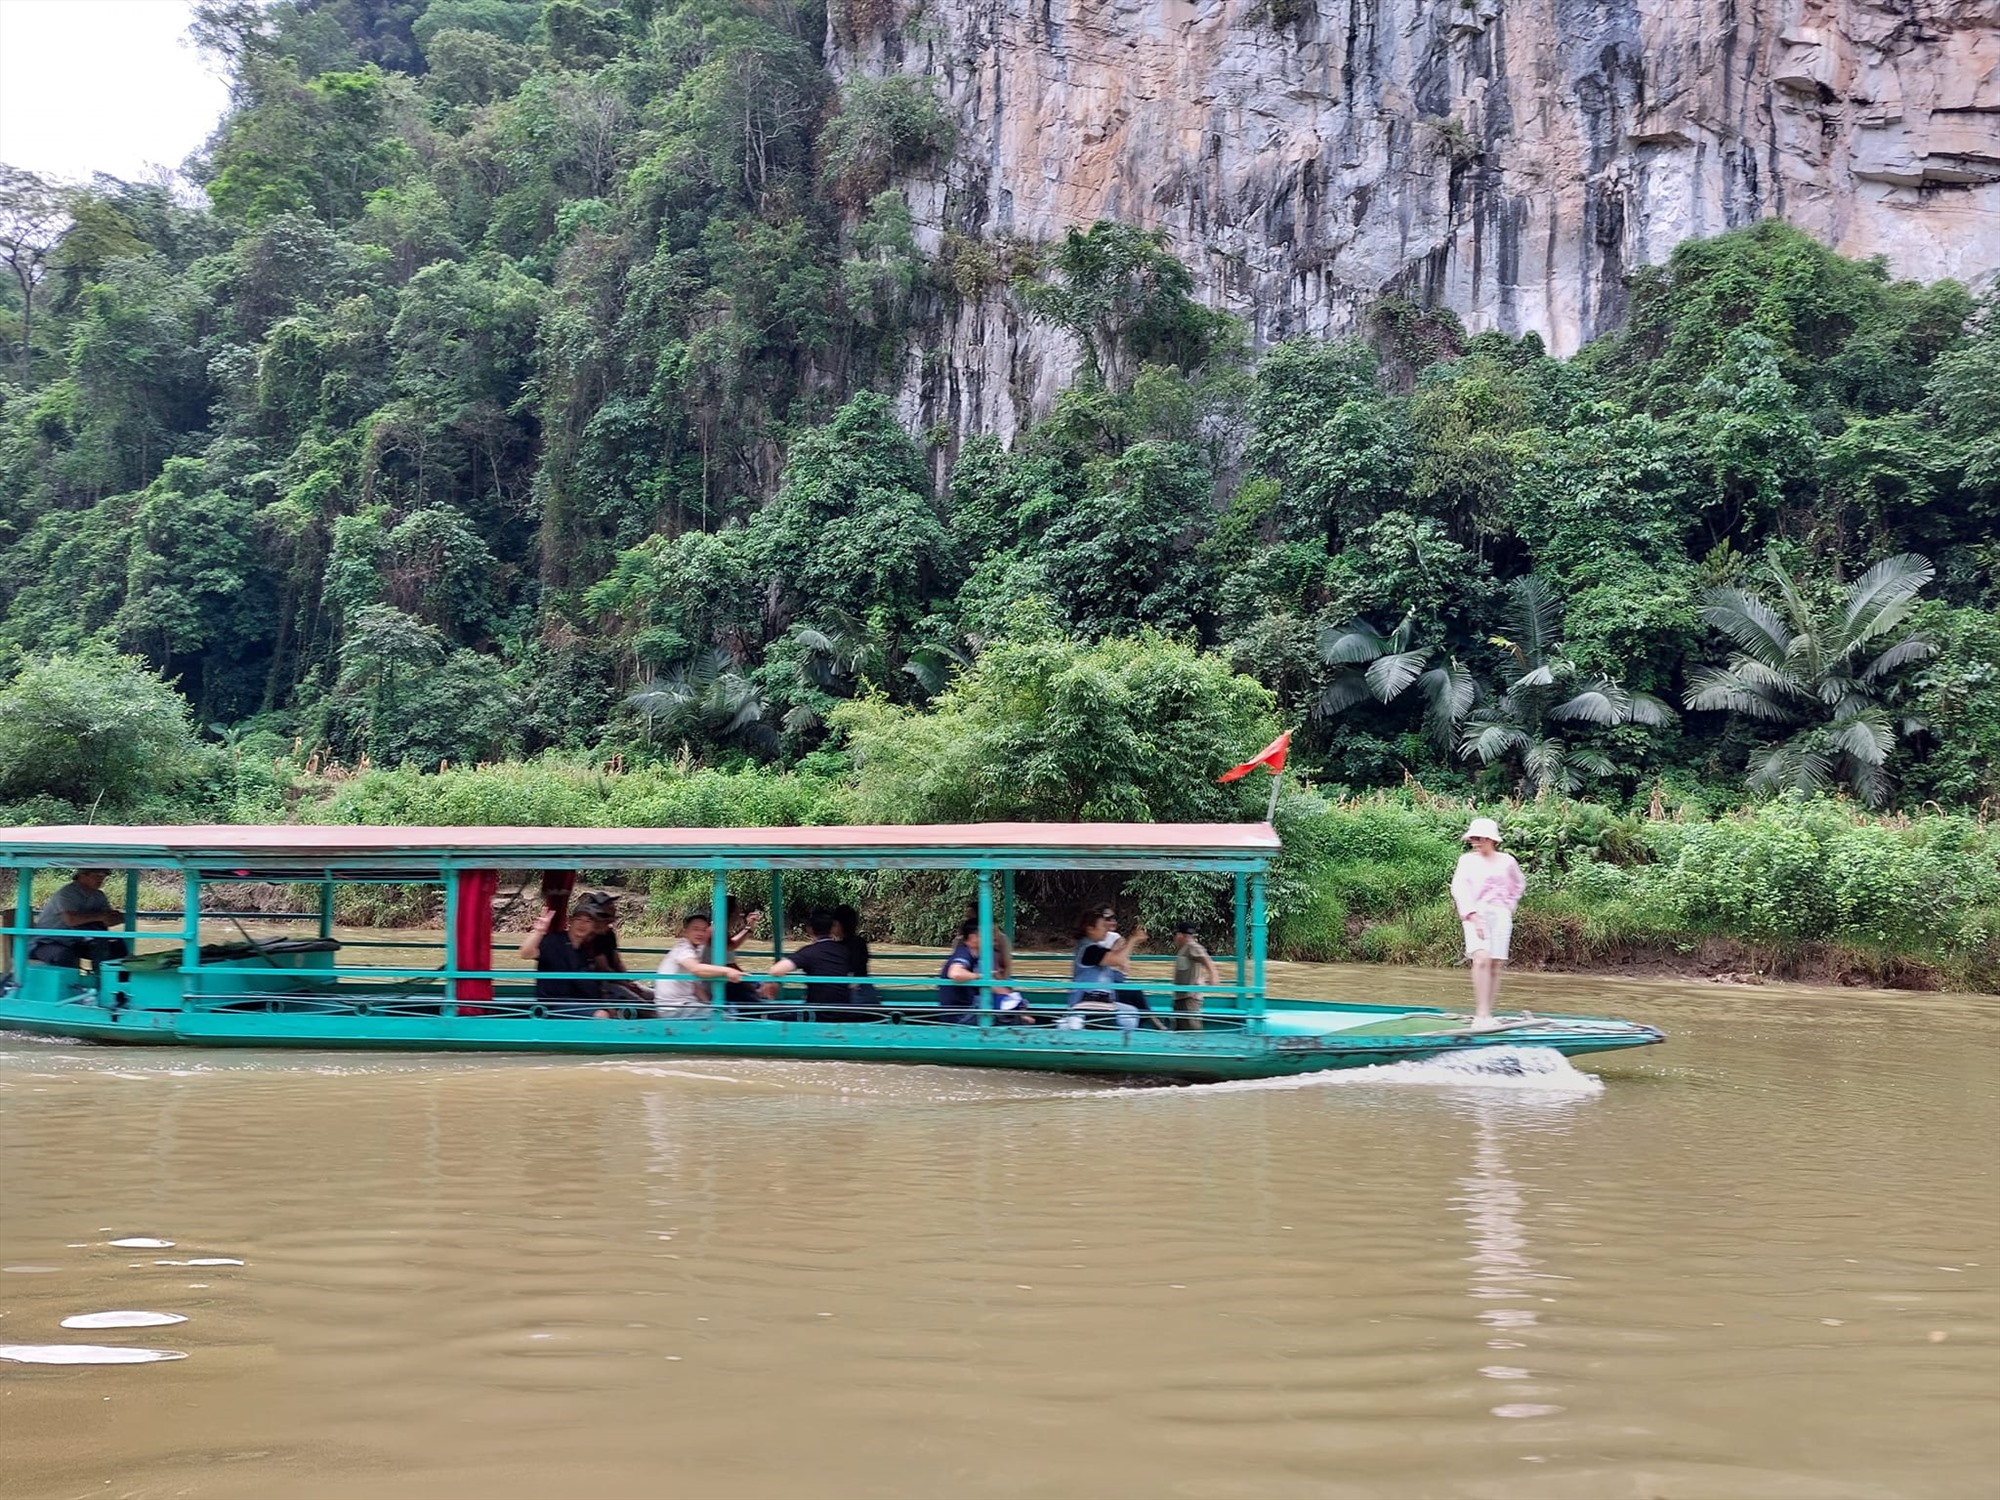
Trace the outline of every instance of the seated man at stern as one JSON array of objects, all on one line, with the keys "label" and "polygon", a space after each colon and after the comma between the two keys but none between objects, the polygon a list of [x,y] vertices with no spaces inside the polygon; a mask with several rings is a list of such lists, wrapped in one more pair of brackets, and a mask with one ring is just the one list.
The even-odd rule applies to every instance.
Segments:
[{"label": "seated man at stern", "polygon": [[[102,890],[110,871],[104,867],[78,868],[71,880],[54,892],[41,906],[33,924],[37,929],[73,934],[88,932],[102,934],[125,920],[125,913],[114,908]],[[68,936],[36,938],[28,956],[32,962],[79,968],[86,957],[94,963],[125,956],[130,950],[123,938]]]}]

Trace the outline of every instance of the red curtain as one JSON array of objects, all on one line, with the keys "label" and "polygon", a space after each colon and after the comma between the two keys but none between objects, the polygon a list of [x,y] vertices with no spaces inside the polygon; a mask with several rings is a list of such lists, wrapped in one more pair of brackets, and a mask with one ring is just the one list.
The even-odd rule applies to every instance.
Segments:
[{"label": "red curtain", "polygon": [[568,900],[578,880],[578,870],[547,870],[542,875],[540,888],[544,905],[554,910],[553,925],[559,927],[566,921]]},{"label": "red curtain", "polygon": [[[459,871],[455,937],[458,969],[487,971],[492,969],[493,900],[497,889],[498,872],[490,870]],[[491,1001],[494,995],[494,982],[489,979],[462,979],[455,982],[455,996],[461,1014],[479,1014],[484,1012],[468,1008],[467,1002]]]}]

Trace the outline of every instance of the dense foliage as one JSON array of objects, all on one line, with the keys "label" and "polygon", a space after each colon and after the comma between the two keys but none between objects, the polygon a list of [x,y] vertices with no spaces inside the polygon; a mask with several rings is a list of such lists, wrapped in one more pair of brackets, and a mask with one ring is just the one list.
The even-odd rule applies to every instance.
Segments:
[{"label": "dense foliage", "polygon": [[[231,71],[235,107],[188,171],[197,186],[0,176],[0,683],[0,794],[24,817],[103,807],[278,809],[326,766],[437,769],[554,753],[565,765],[786,767],[872,816],[1231,816],[1213,772],[1292,724],[1301,766],[1320,786],[1718,810],[1776,789],[1842,789],[1869,804],[1975,809],[2000,796],[2000,311],[1950,282],[1901,282],[1774,222],[1683,247],[1633,285],[1629,325],[1569,360],[1393,297],[1371,309],[1360,337],[1250,351],[1156,234],[1106,222],[1037,246],[920,226],[899,183],[956,149],[950,120],[926,79],[829,76],[819,0],[209,0],[196,31]],[[1076,376],[1051,413],[1017,440],[903,425],[893,398],[961,304],[996,297],[1068,339]],[[1335,890],[1316,898],[1331,932],[1359,906]]]}]

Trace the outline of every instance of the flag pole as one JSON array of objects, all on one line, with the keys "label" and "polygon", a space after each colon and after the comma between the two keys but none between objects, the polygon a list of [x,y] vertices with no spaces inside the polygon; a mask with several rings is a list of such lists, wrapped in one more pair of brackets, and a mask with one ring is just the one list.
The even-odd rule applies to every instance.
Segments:
[{"label": "flag pole", "polygon": [[1273,777],[1265,822],[1269,824],[1274,823],[1280,785],[1284,773],[1282,768],[1273,772]]}]

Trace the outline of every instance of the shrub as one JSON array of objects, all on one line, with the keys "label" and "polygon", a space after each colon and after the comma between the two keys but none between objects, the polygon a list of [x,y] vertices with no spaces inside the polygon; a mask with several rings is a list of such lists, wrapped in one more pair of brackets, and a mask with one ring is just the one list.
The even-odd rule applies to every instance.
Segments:
[{"label": "shrub", "polygon": [[957,134],[929,78],[898,73],[885,78],[854,77],[842,86],[838,112],[821,133],[825,177],[844,201],[859,207],[885,188],[896,174],[919,167],[949,151]]},{"label": "shrub", "polygon": [[1946,819],[1911,827],[1860,818],[1840,803],[1791,795],[1744,815],[1688,828],[1663,884],[1684,922],[1693,928],[1782,945],[1833,939],[1874,948],[1900,948],[1942,952],[1977,938],[1964,927],[1964,913],[1993,901],[2000,890],[1994,842],[1966,819]]},{"label": "shrub", "polygon": [[79,806],[123,809],[178,790],[188,782],[202,759],[185,700],[139,658],[89,650],[24,659],[0,697],[0,798],[60,798]]}]

